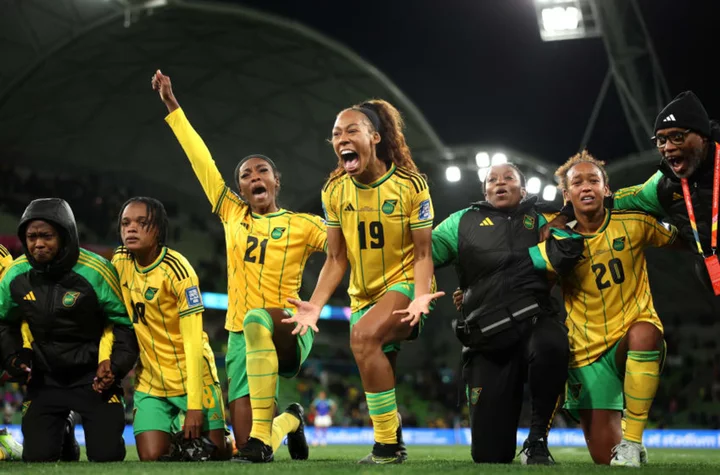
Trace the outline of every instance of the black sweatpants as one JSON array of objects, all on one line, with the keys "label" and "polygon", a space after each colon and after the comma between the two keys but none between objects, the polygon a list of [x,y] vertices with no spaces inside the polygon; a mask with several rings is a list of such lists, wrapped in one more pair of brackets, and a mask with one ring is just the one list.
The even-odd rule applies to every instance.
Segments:
[{"label": "black sweatpants", "polygon": [[467,389],[472,440],[471,451],[473,460],[478,463],[509,463],[514,459],[517,445],[516,436],[522,404],[524,381],[528,381],[531,394],[532,416],[530,438],[546,437],[554,414],[565,386],[568,371],[569,345],[566,327],[556,319],[548,317],[540,317],[532,325],[524,339],[517,345],[505,350],[489,353],[474,352],[467,355],[463,369],[463,376]]},{"label": "black sweatpants", "polygon": [[47,386],[34,387],[30,383],[24,403],[24,412],[22,420],[23,444],[23,460],[27,462],[54,462],[60,459],[66,420],[71,409],[81,415],[85,436],[88,461],[105,462],[124,461],[126,451],[123,436],[125,422],[121,388],[100,395],[93,391],[89,385],[66,388]]}]

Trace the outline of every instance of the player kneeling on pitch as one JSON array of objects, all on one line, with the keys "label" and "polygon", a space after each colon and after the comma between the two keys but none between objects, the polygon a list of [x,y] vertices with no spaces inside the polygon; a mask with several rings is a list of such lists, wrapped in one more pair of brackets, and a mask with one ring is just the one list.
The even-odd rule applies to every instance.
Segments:
[{"label": "player kneeling on pitch", "polygon": [[[143,461],[154,461],[177,453],[173,460],[182,460],[183,444],[173,443],[174,422],[178,416],[184,419],[183,430],[185,439],[209,439],[214,447],[208,457],[217,460],[228,460],[232,454],[232,445],[226,436],[225,413],[212,350],[203,327],[202,315],[204,308],[195,271],[183,255],[165,246],[168,226],[167,214],[161,202],[153,198],[135,197],[127,201],[121,209],[118,226],[123,246],[115,251],[112,261],[120,277],[124,301],[132,320],[141,350],[140,363],[137,370],[134,415],[134,430],[139,458]],[[206,446],[200,446],[196,452],[203,452]]]},{"label": "player kneeling on pitch", "polygon": [[[26,376],[27,391],[23,405],[22,429],[24,440],[23,460],[30,462],[50,462],[64,459],[63,449],[69,412],[74,411],[80,414],[85,432],[88,460],[100,462],[122,461],[126,453],[123,435],[125,424],[121,380],[133,367],[138,357],[138,348],[131,324],[122,302],[118,277],[112,265],[102,257],[79,247],[76,223],[71,209],[65,201],[55,198],[33,200],[26,209],[18,226],[18,234],[25,251],[24,256],[16,259],[0,281],[0,352],[3,366],[15,377]],[[24,339],[31,348],[23,348]]]},{"label": "player kneeling on pitch", "polygon": [[[641,443],[650,408],[656,393],[665,352],[662,324],[654,307],[649,284],[644,250],[649,247],[660,247],[672,245],[677,235],[677,228],[664,226],[653,217],[643,212],[605,209],[603,201],[610,193],[604,162],[596,160],[586,151],[574,156],[556,171],[565,199],[573,204],[577,224],[572,228],[585,237],[584,258],[575,267],[572,273],[561,278],[567,316],[571,351],[565,408],[580,421],[592,460],[598,464],[638,467],[647,462],[647,452]],[[544,242],[533,255],[537,269],[553,270],[545,261]],[[625,413],[624,428],[622,423],[623,409]]]}]

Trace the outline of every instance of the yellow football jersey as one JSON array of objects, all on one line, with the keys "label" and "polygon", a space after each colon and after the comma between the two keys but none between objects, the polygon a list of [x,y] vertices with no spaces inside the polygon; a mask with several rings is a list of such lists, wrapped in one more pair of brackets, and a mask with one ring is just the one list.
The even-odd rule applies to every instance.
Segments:
[{"label": "yellow football jersey", "polygon": [[647,247],[661,247],[674,243],[678,231],[673,227],[666,228],[654,218],[642,212],[613,210],[607,212],[605,222],[596,234],[585,235],[585,250],[582,258],[571,274],[561,279],[567,317],[566,321],[569,331],[571,354],[570,367],[581,367],[591,364],[614,345],[634,322],[647,321],[663,330],[662,324],[654,307],[650,289],[644,252]]},{"label": "yellow football jersey", "polygon": [[288,298],[298,298],[304,267],[311,253],[324,251],[327,239],[325,224],[319,216],[302,213],[295,213],[282,209],[275,213],[263,215],[252,214],[248,205],[226,185],[205,144],[189,122],[181,109],[177,109],[166,118],[189,159],[196,174],[213,208],[213,212],[219,217],[224,227],[227,251],[228,297],[228,307],[225,329],[235,332],[242,331],[245,313],[256,308],[285,308],[289,307]]},{"label": "yellow football jersey", "polygon": [[9,268],[13,261],[11,254],[9,252],[4,246],[0,245],[0,279],[1,279],[6,270]]},{"label": "yellow football jersey", "polygon": [[386,174],[370,185],[361,184],[345,173],[332,179],[323,187],[322,200],[328,227],[341,228],[346,242],[348,259],[351,269],[349,292],[353,312],[373,304],[383,296],[389,287],[397,283],[414,281],[414,247],[411,232],[413,230],[432,227],[434,211],[426,181],[421,175],[393,165]]},{"label": "yellow football jersey", "polygon": [[[119,275],[124,302],[133,322],[140,349],[140,362],[136,370],[136,389],[154,396],[169,397],[187,394],[186,382],[187,376],[184,345],[180,327],[180,318],[204,312],[196,273],[184,256],[164,246],[159,256],[152,264],[144,268],[139,267],[126,248],[120,247],[115,251],[112,261]],[[210,347],[207,334],[203,331],[203,387],[218,381],[213,353]]]}]

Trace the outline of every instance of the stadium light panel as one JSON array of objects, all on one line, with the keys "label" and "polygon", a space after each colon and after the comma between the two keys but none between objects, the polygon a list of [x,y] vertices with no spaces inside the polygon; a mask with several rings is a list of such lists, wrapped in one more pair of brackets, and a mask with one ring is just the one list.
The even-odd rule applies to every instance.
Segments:
[{"label": "stadium light panel", "polygon": [[556,197],[557,193],[557,188],[555,185],[549,184],[550,185],[546,185],[543,191],[542,196],[543,200],[548,201],[554,201]]},{"label": "stadium light panel", "polygon": [[461,178],[461,171],[459,167],[455,166],[449,166],[446,170],[446,179],[450,182],[458,182]]},{"label": "stadium light panel", "polygon": [[556,6],[542,9],[541,13],[542,19],[542,25],[545,30],[549,32],[553,32],[578,29],[579,24],[582,17],[579,9],[573,6],[567,7]]},{"label": "stadium light panel", "polygon": [[540,192],[542,185],[541,180],[537,177],[531,177],[531,178],[527,180],[526,187],[527,192],[532,194],[536,194]]},{"label": "stadium light panel", "polygon": [[490,157],[488,153],[486,152],[478,152],[475,157],[477,166],[480,168],[485,168],[490,166]]},{"label": "stadium light panel", "polygon": [[599,37],[602,33],[597,13],[592,0],[534,0],[538,26],[542,41],[566,40]]},{"label": "stadium light panel", "polygon": [[491,162],[493,166],[496,165],[507,163],[507,156],[503,153],[495,153],[492,158]]},{"label": "stadium light panel", "polygon": [[485,179],[489,170],[489,168],[485,167],[478,169],[478,177],[481,183],[485,183]]}]

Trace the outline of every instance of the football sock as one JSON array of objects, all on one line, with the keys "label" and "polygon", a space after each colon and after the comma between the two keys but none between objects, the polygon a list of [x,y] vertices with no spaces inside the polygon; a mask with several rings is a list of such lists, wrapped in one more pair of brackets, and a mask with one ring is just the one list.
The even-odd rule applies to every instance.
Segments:
[{"label": "football sock", "polygon": [[264,310],[252,310],[246,314],[244,321],[244,329],[246,341],[247,374],[252,412],[253,421],[250,437],[256,438],[262,441],[267,445],[272,445],[273,418],[275,407],[275,393],[277,384],[279,364],[276,349],[272,340],[274,325],[271,316]]},{"label": "football sock", "polygon": [[397,430],[399,426],[397,415],[397,410],[395,392],[395,388],[386,391],[378,393],[372,393],[366,392],[366,397],[368,409],[373,425],[375,442],[386,444],[397,444]]},{"label": "football sock", "polygon": [[642,435],[647,422],[649,411],[658,388],[660,372],[660,351],[627,351],[627,357],[624,384],[624,390],[626,409],[625,419],[626,423],[623,438],[633,442],[642,443]]}]

